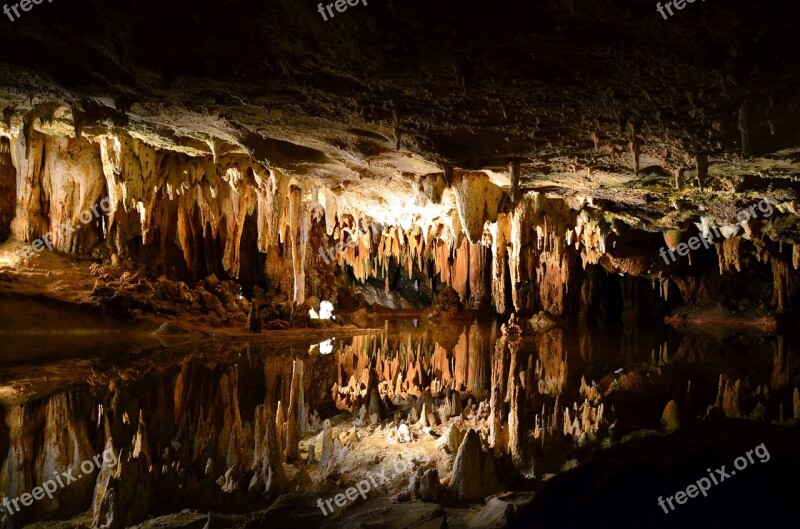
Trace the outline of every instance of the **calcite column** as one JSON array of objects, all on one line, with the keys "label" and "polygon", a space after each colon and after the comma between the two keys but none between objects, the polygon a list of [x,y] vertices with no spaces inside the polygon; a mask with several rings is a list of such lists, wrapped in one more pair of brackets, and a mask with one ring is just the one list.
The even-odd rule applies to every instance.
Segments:
[{"label": "calcite column", "polygon": [[[53,235],[53,245],[57,250],[67,253],[77,253],[88,250],[97,240],[96,230],[91,228],[97,225],[102,211],[97,205],[105,185],[105,181],[99,148],[87,140],[79,141],[58,137],[47,137],[45,144],[45,155],[42,188],[49,201],[49,222],[48,229]],[[61,228],[68,222],[72,226],[81,228],[71,232]]]},{"label": "calcite column", "polygon": [[11,158],[17,173],[16,186],[16,213],[11,225],[12,236],[17,240],[29,242],[45,234],[48,229],[48,224],[42,209],[42,187],[41,180],[43,171],[45,136],[33,130],[28,136],[21,133],[11,138]]}]

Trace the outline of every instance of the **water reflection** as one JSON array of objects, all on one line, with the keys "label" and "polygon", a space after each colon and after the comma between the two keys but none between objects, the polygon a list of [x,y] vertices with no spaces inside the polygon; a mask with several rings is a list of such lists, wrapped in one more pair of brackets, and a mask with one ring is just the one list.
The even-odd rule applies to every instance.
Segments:
[{"label": "water reflection", "polygon": [[[496,457],[508,457],[522,474],[531,477],[562,470],[571,460],[582,460],[604,440],[617,440],[630,431],[661,428],[663,406],[671,400],[677,401],[684,427],[710,412],[765,421],[787,420],[800,414],[797,346],[794,337],[760,333],[717,333],[623,326],[614,328],[558,327],[543,332],[519,334],[497,321],[428,326],[413,320],[388,321],[383,334],[331,339],[315,345],[292,342],[225,342],[185,338],[181,343],[163,344],[148,337],[117,344],[105,337],[74,337],[48,347],[31,337],[7,340],[0,369],[0,396],[6,417],[0,429],[0,450],[5,456],[0,484],[5,497],[15,498],[46,481],[54,469],[71,469],[111,445],[120,456],[120,468],[100,470],[102,483],[63,488],[53,499],[39,500],[23,510],[17,520],[63,519],[90,509],[97,523],[128,524],[149,516],[189,508],[242,512],[265,506],[277,495],[323,475],[316,463],[325,449],[322,421],[343,411],[367,425],[375,414],[378,421],[425,422],[428,428],[454,423],[483,431]],[[24,363],[26,346],[38,351]],[[349,436],[348,425],[335,435]],[[277,467],[287,469],[282,479]]]}]

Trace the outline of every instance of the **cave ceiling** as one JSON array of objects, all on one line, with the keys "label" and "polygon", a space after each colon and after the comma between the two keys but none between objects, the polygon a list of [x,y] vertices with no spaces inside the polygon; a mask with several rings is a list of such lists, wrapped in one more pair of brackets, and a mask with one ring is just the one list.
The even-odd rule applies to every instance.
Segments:
[{"label": "cave ceiling", "polygon": [[19,20],[0,27],[0,100],[7,134],[31,121],[38,131],[62,136],[127,134],[157,148],[203,158],[244,158],[265,170],[281,170],[309,190],[317,186],[335,190],[351,204],[383,222],[408,223],[408,216],[429,217],[439,214],[437,192],[419,194],[426,181],[442,177],[447,185],[459,172],[482,171],[500,188],[510,187],[510,162],[519,163],[520,189],[551,193],[623,209],[645,225],[658,224],[676,203],[664,187],[645,188],[641,182],[694,168],[697,156],[707,156],[720,183],[714,194],[741,191],[740,181],[749,174],[774,177],[792,187],[800,142],[800,43],[796,35],[797,7],[792,1],[694,3],[664,21],[651,2],[567,1],[506,2],[448,1],[371,1],[324,21],[313,3],[292,1],[140,2],[45,2]]}]

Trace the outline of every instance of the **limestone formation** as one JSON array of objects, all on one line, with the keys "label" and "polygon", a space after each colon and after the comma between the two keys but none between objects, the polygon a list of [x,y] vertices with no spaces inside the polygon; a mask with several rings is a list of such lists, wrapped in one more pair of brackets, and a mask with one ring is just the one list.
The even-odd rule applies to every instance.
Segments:
[{"label": "limestone formation", "polygon": [[452,477],[450,481],[450,488],[460,501],[471,502],[478,501],[497,491],[499,484],[499,478],[494,460],[494,456],[489,453],[484,453],[478,433],[471,428],[467,433],[458,450],[454,463]]},{"label": "limestone formation", "polygon": [[283,492],[286,488],[288,483],[283,466],[283,455],[278,442],[271,410],[266,405],[261,405],[256,408],[256,417],[254,435],[256,442],[253,463],[251,469],[255,472],[248,486],[248,490],[254,490],[258,493],[269,497],[273,497]]}]

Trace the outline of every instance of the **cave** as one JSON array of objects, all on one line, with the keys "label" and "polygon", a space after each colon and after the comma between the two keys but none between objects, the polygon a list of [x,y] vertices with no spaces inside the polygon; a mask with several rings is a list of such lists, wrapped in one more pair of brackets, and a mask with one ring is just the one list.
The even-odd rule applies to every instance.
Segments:
[{"label": "cave", "polygon": [[0,529],[243,528],[376,528],[795,527],[800,459],[800,50],[797,2],[562,0],[527,2],[339,0],[329,4],[291,1],[24,1],[3,6],[0,39]]}]

